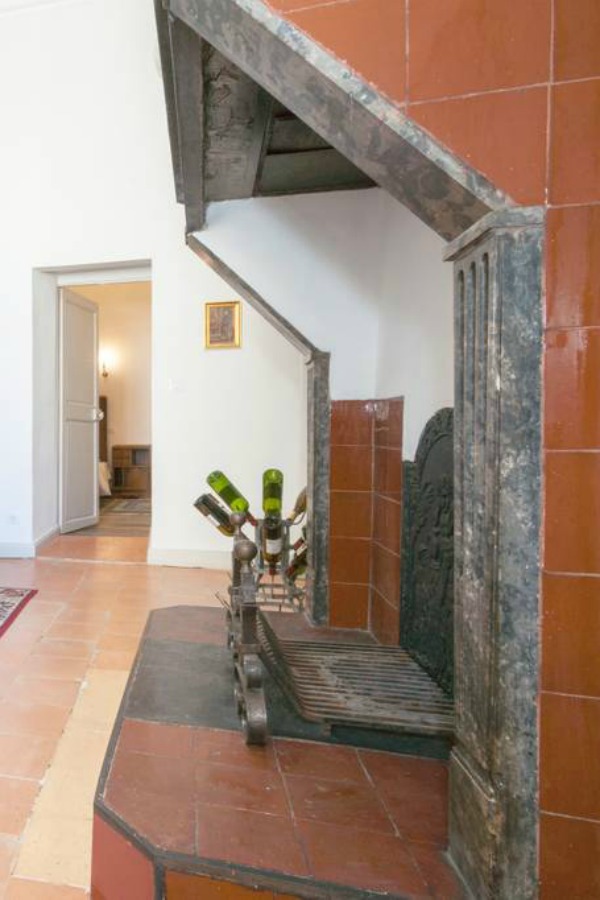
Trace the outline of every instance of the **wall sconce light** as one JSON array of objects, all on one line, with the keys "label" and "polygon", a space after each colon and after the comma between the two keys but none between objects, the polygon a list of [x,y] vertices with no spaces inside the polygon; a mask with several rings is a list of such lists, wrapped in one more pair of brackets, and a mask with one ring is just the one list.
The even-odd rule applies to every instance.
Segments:
[{"label": "wall sconce light", "polygon": [[101,347],[99,354],[99,371],[102,378],[107,378],[109,374],[114,372],[115,366],[116,355],[112,348],[106,347]]}]

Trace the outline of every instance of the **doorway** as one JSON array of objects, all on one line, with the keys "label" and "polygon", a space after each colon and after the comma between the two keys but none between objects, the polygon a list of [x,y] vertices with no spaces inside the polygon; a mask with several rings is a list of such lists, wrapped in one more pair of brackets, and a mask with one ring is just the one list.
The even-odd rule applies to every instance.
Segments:
[{"label": "doorway", "polygon": [[[151,402],[151,283],[147,281],[73,285],[69,292],[94,304],[98,312],[98,348],[96,362],[99,410],[97,468],[98,521],[78,531],[79,536],[148,537],[151,521],[152,475]],[[69,350],[63,346],[61,353],[63,361]]]},{"label": "doorway", "polygon": [[[137,562],[146,561],[151,523],[152,468],[151,403],[151,276],[149,263],[137,262],[98,268],[39,270],[33,272],[34,319],[34,484],[33,499],[35,555]],[[69,297],[78,311],[85,310],[94,324],[76,335],[64,325],[65,296]],[[73,413],[72,399],[79,400],[85,384],[90,407],[75,415],[76,424],[67,425],[67,412]],[[87,426],[89,439],[74,440]],[[131,458],[122,459],[124,447]]]}]

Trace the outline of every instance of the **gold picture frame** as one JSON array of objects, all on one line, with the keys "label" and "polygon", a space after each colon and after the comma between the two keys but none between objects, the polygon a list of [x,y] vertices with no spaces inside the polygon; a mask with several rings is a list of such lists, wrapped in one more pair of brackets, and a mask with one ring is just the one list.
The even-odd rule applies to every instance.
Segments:
[{"label": "gold picture frame", "polygon": [[233,301],[229,302],[205,302],[205,349],[226,349],[239,348],[241,344],[241,301]]}]

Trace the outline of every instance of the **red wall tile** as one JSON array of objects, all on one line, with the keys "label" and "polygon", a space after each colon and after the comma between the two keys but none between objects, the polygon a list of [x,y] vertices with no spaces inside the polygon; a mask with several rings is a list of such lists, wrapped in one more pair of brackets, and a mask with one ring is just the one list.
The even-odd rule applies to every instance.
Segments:
[{"label": "red wall tile", "polygon": [[364,446],[332,446],[331,451],[331,489],[343,491],[370,491],[372,483],[372,448]]},{"label": "red wall tile", "polygon": [[600,519],[600,453],[547,452],[545,463],[546,499],[544,565],[546,570],[554,572],[600,573],[600,544],[598,526]]},{"label": "red wall tile", "polygon": [[371,534],[371,518],[372,496],[370,491],[359,492],[341,491],[332,491],[330,497],[330,527],[331,535],[337,537],[360,537],[369,538]]},{"label": "red wall tile", "polygon": [[409,105],[409,116],[508,194],[516,201],[525,205],[543,203],[545,194],[545,173],[547,106],[547,87],[478,95],[458,99]]},{"label": "red wall tile", "polygon": [[600,206],[587,206],[571,208],[549,209],[547,216],[547,324],[552,327],[559,326],[600,326]]},{"label": "red wall tile", "polygon": [[591,900],[600,896],[600,823],[588,822],[558,816],[542,815],[540,823],[540,900]]},{"label": "red wall tile", "polygon": [[543,584],[542,657],[542,688],[547,691],[600,697],[600,666],[598,657],[600,645],[600,577],[555,576],[545,575]]},{"label": "red wall tile", "polygon": [[93,830],[92,865],[92,900],[118,900],[125,897],[129,900],[154,900],[154,870],[152,862],[100,817],[95,814]]},{"label": "red wall tile", "polygon": [[333,401],[331,405],[331,445],[358,445],[371,447],[372,443],[373,425],[373,406],[371,401]]},{"label": "red wall tile", "polygon": [[396,608],[400,607],[400,556],[391,552],[375,542],[372,549],[372,559],[371,582],[374,589],[390,604]]},{"label": "red wall tile", "polygon": [[371,548],[369,539],[356,539],[331,537],[330,542],[330,582],[358,584],[368,584],[370,571],[370,556]]},{"label": "red wall tile", "polygon": [[320,6],[314,5],[296,12],[290,12],[286,17],[341,59],[345,61],[366,80],[374,85],[391,99],[399,103],[403,103],[405,88],[405,56],[404,3],[397,0],[348,0],[342,3],[330,3]]},{"label": "red wall tile", "polygon": [[214,880],[204,876],[190,875],[171,871],[167,871],[165,875],[166,893],[166,900],[208,900],[272,900],[273,894],[269,891],[257,891],[230,882]]},{"label": "red wall tile", "polygon": [[600,3],[596,0],[555,0],[555,80],[592,77],[600,75]]},{"label": "red wall tile", "polygon": [[586,329],[551,330],[547,333],[545,361],[545,444],[548,449],[600,449],[600,329]]},{"label": "red wall tile", "polygon": [[375,636],[382,644],[391,645],[396,645],[399,643],[400,631],[400,621],[399,610],[390,604],[373,588],[371,594],[370,617],[370,626],[372,631]]},{"label": "red wall tile", "polygon": [[530,0],[524,3],[509,3],[490,0],[409,0],[409,54],[410,64],[408,89],[411,101],[508,88],[547,82],[550,76],[550,0]]},{"label": "red wall tile", "polygon": [[401,527],[402,507],[401,503],[394,499],[377,494],[374,498],[373,521],[373,540],[387,549],[397,554],[401,553]]},{"label": "red wall tile", "polygon": [[552,87],[552,122],[549,192],[550,202],[555,205],[596,202],[600,200],[600,142],[599,137],[600,115],[600,78],[591,81],[563,83]]},{"label": "red wall tile", "polygon": [[600,699],[577,697],[549,693],[542,694],[540,724],[540,806],[544,811],[584,818],[600,820]]},{"label": "red wall tile", "polygon": [[329,594],[330,608],[330,623],[332,627],[344,628],[367,629],[369,613],[369,585],[341,584],[331,582]]}]

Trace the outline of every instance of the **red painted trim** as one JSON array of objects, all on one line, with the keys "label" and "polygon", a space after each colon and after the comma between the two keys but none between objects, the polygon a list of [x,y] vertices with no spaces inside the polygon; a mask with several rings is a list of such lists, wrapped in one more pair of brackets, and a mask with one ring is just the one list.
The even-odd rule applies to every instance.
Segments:
[{"label": "red painted trim", "polygon": [[38,591],[35,589],[31,589],[20,601],[19,603],[0,627],[0,637],[5,633],[10,626],[20,614],[27,604]]}]

